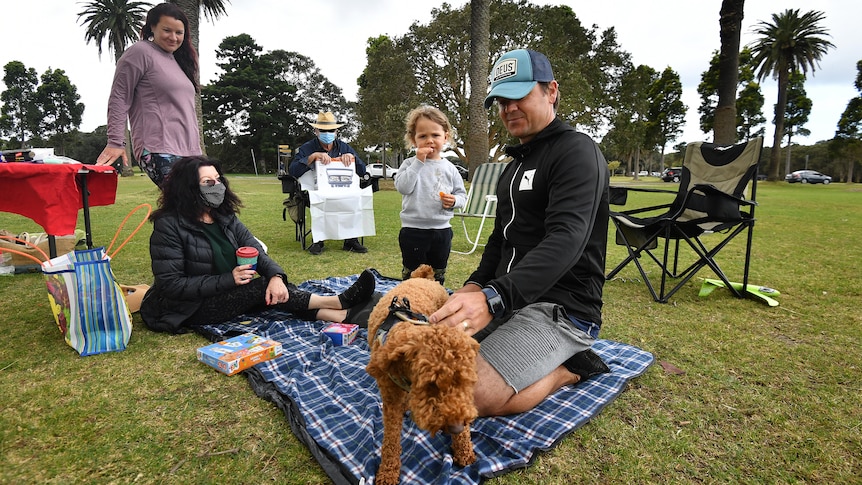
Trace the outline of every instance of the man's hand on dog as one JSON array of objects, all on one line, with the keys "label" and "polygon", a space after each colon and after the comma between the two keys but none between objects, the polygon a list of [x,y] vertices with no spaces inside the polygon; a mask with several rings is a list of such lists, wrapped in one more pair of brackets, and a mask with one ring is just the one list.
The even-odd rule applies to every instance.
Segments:
[{"label": "man's hand on dog", "polygon": [[447,325],[451,327],[463,329],[467,334],[472,336],[489,324],[492,318],[487,305],[487,300],[480,287],[470,284],[454,292],[443,306],[429,317],[430,323]]}]

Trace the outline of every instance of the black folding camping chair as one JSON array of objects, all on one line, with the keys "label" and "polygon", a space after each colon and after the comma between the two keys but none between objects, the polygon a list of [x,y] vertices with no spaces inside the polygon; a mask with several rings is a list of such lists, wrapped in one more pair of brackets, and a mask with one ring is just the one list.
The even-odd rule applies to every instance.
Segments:
[{"label": "black folding camping chair", "polygon": [[311,234],[311,229],[307,227],[306,220],[306,209],[310,204],[308,192],[302,190],[301,185],[297,178],[287,173],[280,173],[277,177],[281,180],[282,186],[282,192],[288,195],[283,202],[283,220],[287,221],[288,215],[295,225],[295,240],[300,242],[303,250],[307,249],[307,237]]},{"label": "black folding camping chair", "polygon": [[[616,228],[616,244],[627,247],[627,256],[605,278],[612,279],[630,263],[634,263],[655,301],[665,303],[702,268],[709,267],[736,297],[744,297],[746,292],[735,289],[715,257],[740,233],[747,231],[742,276],[742,288],[747,288],[748,282],[756,203],[757,166],[761,153],[763,139],[759,137],[746,142],[730,146],[721,146],[709,143],[698,142],[687,145],[678,192],[672,202],[622,211],[610,211],[610,217]],[[611,204],[625,205],[630,192],[675,192],[658,189],[611,187]],[[656,277],[644,268],[642,261],[655,263],[660,273],[658,292],[654,286]],[[717,234],[724,236],[710,246],[706,235]],[[692,253],[681,254],[687,245],[693,252],[693,258],[685,258]],[[682,269],[681,258],[693,261]],[[670,279],[679,280],[672,288],[668,289]]]}]

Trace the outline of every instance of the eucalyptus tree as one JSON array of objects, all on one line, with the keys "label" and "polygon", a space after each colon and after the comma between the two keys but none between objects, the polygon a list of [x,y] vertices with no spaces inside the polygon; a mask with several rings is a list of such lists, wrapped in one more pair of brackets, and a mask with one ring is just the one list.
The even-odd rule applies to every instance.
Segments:
[{"label": "eucalyptus tree", "polygon": [[84,110],[84,104],[79,102],[80,96],[77,92],[77,88],[70,81],[62,69],[48,69],[41,77],[41,82],[36,90],[35,99],[39,114],[41,131],[44,137],[52,137],[60,143],[59,150],[60,155],[66,155],[66,142],[67,136],[71,131],[80,127]]},{"label": "eucalyptus tree", "polygon": [[459,158],[465,159],[462,134],[467,133],[470,57],[470,17],[467,5],[459,9],[452,9],[449,4],[444,3],[438,8],[432,9],[432,20],[428,25],[412,24],[400,45],[407,49],[412,71],[416,79],[418,101],[439,108],[445,112],[456,129],[459,138],[451,148]]},{"label": "eucalyptus tree", "polygon": [[658,78],[658,73],[651,67],[644,65],[640,65],[629,69],[622,75],[621,82],[613,92],[608,93],[610,103],[615,106],[610,129],[602,141],[602,148],[626,161],[627,172],[633,172],[637,180],[640,169],[641,150],[647,143],[647,135],[649,120],[650,98],[644,95]]},{"label": "eucalyptus tree", "polygon": [[[92,0],[84,4],[84,9],[78,14],[78,18],[85,27],[85,40],[87,44],[94,42],[97,46],[99,58],[103,51],[103,43],[107,43],[108,51],[113,53],[115,63],[120,59],[127,45],[134,42],[140,38],[141,30],[151,3],[141,1],[114,0]],[[134,160],[129,130],[127,125],[125,132],[126,144],[126,155],[128,160]],[[131,167],[122,166],[122,176],[132,176]]]},{"label": "eucalyptus tree", "polygon": [[652,149],[658,147],[660,151],[660,165],[663,169],[665,151],[667,144],[676,140],[681,135],[687,109],[681,99],[683,90],[679,75],[668,66],[649,86],[647,92],[649,103],[647,111],[647,127],[644,147]]},{"label": "eucalyptus tree", "polygon": [[[764,130],[762,126],[766,120],[762,114],[764,100],[759,84],[755,80],[751,50],[746,47],[740,52],[739,57],[735,107],[736,117],[735,127],[736,135],[729,143],[739,140],[747,140],[763,134]],[[701,103],[698,109],[700,116],[700,129],[704,134],[714,130],[714,123],[718,116],[717,109],[719,86],[719,54],[716,50],[711,59],[709,68],[701,74],[701,81],[698,85],[697,91],[701,98]]]},{"label": "eucalyptus tree", "polygon": [[205,114],[204,127],[207,138],[212,140],[213,145],[234,146],[241,149],[239,153],[219,153],[218,159],[248,159],[242,155],[247,154],[249,149],[256,150],[259,155],[265,131],[261,121],[267,114],[266,104],[273,94],[269,90],[275,76],[275,67],[267,59],[262,57],[262,49],[248,33],[235,36],[226,37],[219,45],[216,51],[217,65],[222,71],[216,80],[202,88],[202,100]]},{"label": "eucalyptus tree", "polygon": [[765,125],[766,120],[762,111],[765,99],[760,89],[760,84],[753,80],[753,79],[744,84],[739,92],[737,103],[737,139],[746,141],[759,136],[763,136],[765,132]]},{"label": "eucalyptus tree", "polygon": [[790,173],[790,165],[792,146],[792,138],[797,135],[802,136],[808,136],[811,132],[803,126],[808,122],[808,120],[812,107],[812,100],[808,98],[804,86],[805,77],[800,73],[796,72],[791,75],[788,88],[787,105],[785,113],[785,118],[784,127],[787,138],[787,149],[785,169],[785,173]]},{"label": "eucalyptus tree", "polygon": [[[619,49],[613,27],[599,34],[595,28],[585,29],[569,6],[537,6],[523,0],[491,0],[490,4],[488,65],[506,51],[519,48],[530,48],[543,52],[549,57],[561,89],[560,103],[557,112],[561,118],[585,131],[597,131],[609,125],[614,113],[605,94],[616,88],[630,56]],[[473,89],[468,82],[472,67],[469,54],[471,23],[471,14],[469,4],[457,10],[445,3],[432,10],[432,20],[426,26],[415,22],[404,37],[392,39],[394,49],[404,51],[397,59],[406,59],[416,85],[414,102],[432,104],[446,112],[460,136],[452,150],[461,158],[465,158],[463,134],[470,132],[469,120],[469,97]],[[498,160],[503,157],[501,146],[512,141],[495,113],[486,113],[488,130],[487,135],[492,159]],[[380,117],[403,101],[405,97],[390,97],[390,102],[373,107]],[[377,70],[377,64],[386,65],[382,56],[370,57],[366,72],[393,72]],[[477,161],[470,159],[470,165],[474,167]]]},{"label": "eucalyptus tree", "polygon": [[754,27],[754,32],[758,37],[749,45],[754,57],[753,61],[757,67],[757,75],[759,82],[770,76],[778,80],[778,99],[775,105],[775,128],[768,172],[769,180],[779,180],[779,166],[780,146],[784,133],[784,124],[787,101],[787,94],[791,73],[801,72],[804,76],[810,68],[813,73],[822,58],[834,45],[824,37],[828,35],[828,30],[821,25],[826,16],[820,11],[810,11],[800,15],[799,9],[788,9],[781,13],[772,15],[772,22],[761,21]]},{"label": "eucalyptus tree", "polygon": [[273,119],[279,118],[280,131],[277,135],[282,144],[286,143],[293,147],[298,147],[313,135],[308,122],[320,111],[332,111],[337,119],[347,123],[339,129],[339,136],[351,140],[358,130],[352,107],[345,99],[341,90],[324,76],[312,59],[298,53],[275,49],[264,56],[275,67],[275,79],[280,82],[280,87],[273,87],[284,91],[280,94],[273,92],[273,96],[280,99],[280,113],[273,113]]},{"label": "eucalyptus tree", "polygon": [[846,180],[849,184],[854,181],[854,168],[862,158],[862,59],[856,63],[857,73],[854,84],[859,94],[848,101],[847,105],[838,122],[835,137],[830,143],[830,151],[835,152],[847,162],[847,175]]},{"label": "eucalyptus tree", "polygon": [[405,127],[404,119],[409,110],[422,102],[417,94],[418,82],[408,55],[408,49],[399,44],[407,41],[403,38],[397,39],[382,35],[374,38],[369,38],[366,48],[367,65],[358,79],[357,105],[356,114],[361,127],[358,136],[356,146],[384,150],[388,147],[400,152],[406,148],[402,139]]},{"label": "eucalyptus tree", "polygon": [[6,88],[0,95],[1,106],[0,111],[0,130],[17,140],[21,148],[26,148],[28,140],[39,133],[39,114],[35,99],[36,87],[38,83],[38,76],[36,70],[32,68],[27,68],[21,61],[10,61],[4,67],[4,73],[3,82]]},{"label": "eucalyptus tree", "polygon": [[[245,161],[249,149],[274,160],[278,144],[287,144],[294,147],[312,136],[308,123],[318,110],[331,111],[341,120],[352,120],[352,107],[345,99],[340,89],[323,76],[312,60],[295,52],[279,50],[265,53],[249,34],[226,37],[219,45],[216,54],[221,72],[216,80],[203,88],[202,93],[205,110],[205,131],[223,160],[228,155]],[[348,137],[353,134],[349,126],[339,130]]]}]

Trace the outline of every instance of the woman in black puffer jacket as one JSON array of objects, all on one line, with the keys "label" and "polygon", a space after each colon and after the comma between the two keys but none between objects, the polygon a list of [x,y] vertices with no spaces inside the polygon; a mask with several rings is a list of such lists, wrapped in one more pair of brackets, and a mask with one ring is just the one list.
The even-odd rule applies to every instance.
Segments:
[{"label": "woman in black puffer jacket", "polygon": [[[151,330],[175,333],[189,332],[191,326],[222,323],[242,314],[270,307],[288,311],[306,320],[351,321],[351,309],[369,300],[375,289],[374,275],[368,270],[363,271],[356,283],[338,296],[322,296],[300,290],[289,282],[282,268],[264,253],[259,243],[236,215],[242,205],[236,194],[232,192],[217,161],[203,157],[187,157],[176,162],[163,185],[158,208],[151,216],[154,228],[150,241],[150,252],[155,282],[143,299],[140,312],[144,322]],[[236,248],[250,245],[259,251],[257,266],[236,264]],[[256,272],[262,277],[254,278]]]}]

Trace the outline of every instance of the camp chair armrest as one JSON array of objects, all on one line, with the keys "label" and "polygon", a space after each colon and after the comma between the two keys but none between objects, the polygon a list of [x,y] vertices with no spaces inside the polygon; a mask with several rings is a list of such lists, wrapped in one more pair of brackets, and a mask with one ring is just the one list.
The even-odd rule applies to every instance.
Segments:
[{"label": "camp chair armrest", "polygon": [[635,209],[616,211],[612,211],[612,213],[619,214],[630,215],[634,215],[646,213],[659,210],[665,210],[670,209],[672,205],[671,203],[666,203],[668,204],[654,205],[655,206],[642,207]]},{"label": "camp chair armrest", "polygon": [[609,203],[613,205],[626,205],[629,191],[635,192],[652,193],[666,193],[676,195],[678,192],[664,189],[657,189],[643,188],[619,186],[609,186]]},{"label": "camp chair armrest", "polygon": [[706,197],[719,197],[725,199],[731,200],[742,206],[756,206],[757,202],[739,197],[722,191],[710,184],[698,184],[693,186],[690,193],[695,191],[703,193]]}]

